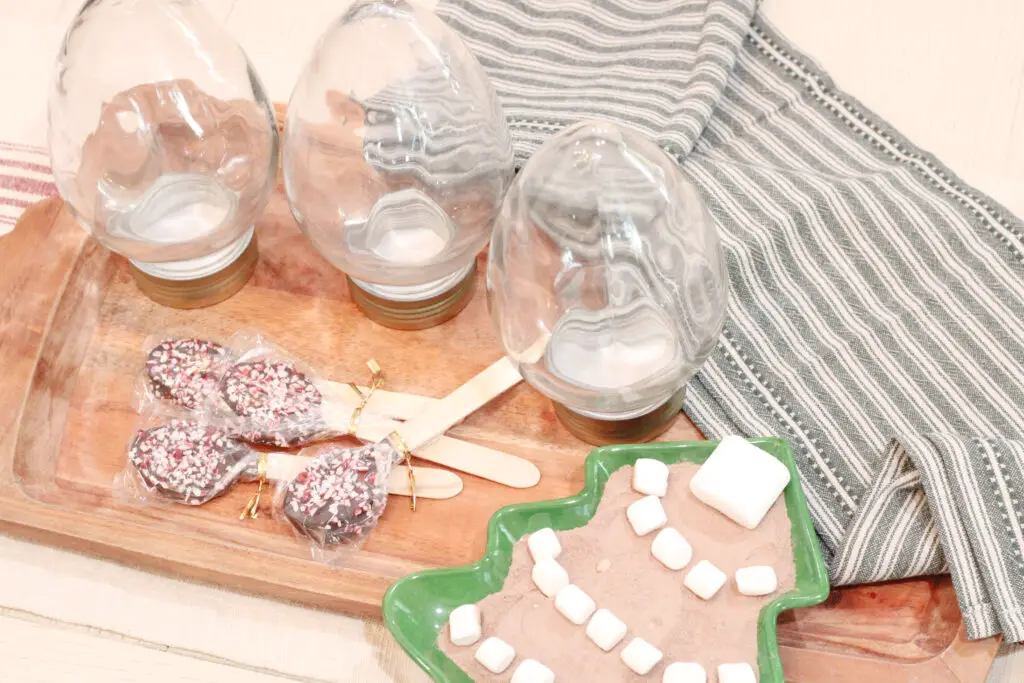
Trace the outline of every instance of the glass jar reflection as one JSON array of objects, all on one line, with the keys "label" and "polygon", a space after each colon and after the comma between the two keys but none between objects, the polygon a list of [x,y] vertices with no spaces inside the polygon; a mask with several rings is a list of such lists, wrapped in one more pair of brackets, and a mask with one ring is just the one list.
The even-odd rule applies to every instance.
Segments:
[{"label": "glass jar reflection", "polygon": [[129,258],[142,285],[162,291],[172,305],[195,305],[226,297],[246,281],[234,270],[254,267],[253,224],[265,206],[276,180],[278,142],[275,116],[259,80],[242,51],[193,0],[95,0],[84,5],[72,23],[58,56],[49,104],[49,139],[53,170],[60,193],[79,223],[108,248]]},{"label": "glass jar reflection", "polygon": [[728,288],[724,259],[717,231],[698,192],[669,157],[640,133],[605,122],[583,122],[550,139],[527,164],[507,194],[491,242],[487,284],[492,316],[506,353],[517,362],[526,381],[554,401],[562,419],[576,433],[594,442],[650,439],[677,415],[686,385],[713,349],[723,328]]},{"label": "glass jar reflection", "polygon": [[353,297],[366,313],[383,324],[403,328],[427,327],[451,317],[468,301],[476,257],[486,243],[513,171],[511,140],[500,106],[484,72],[459,37],[431,12],[396,0],[360,2],[346,12],[321,38],[292,95],[286,129],[284,164],[286,190],[294,215],[318,251],[349,277]]}]

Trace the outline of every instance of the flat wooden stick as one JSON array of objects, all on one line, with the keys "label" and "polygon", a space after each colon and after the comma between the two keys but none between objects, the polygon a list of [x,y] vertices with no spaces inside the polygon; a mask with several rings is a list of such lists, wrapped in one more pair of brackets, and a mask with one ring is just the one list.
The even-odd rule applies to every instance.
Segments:
[{"label": "flat wooden stick", "polygon": [[[540,481],[540,473],[536,466],[526,459],[484,446],[441,435],[429,444],[411,450],[415,457],[514,488],[530,488]],[[364,441],[372,442],[384,440],[394,431],[402,427],[403,423],[369,415],[358,426],[356,437]]]},{"label": "flat wooden stick", "polygon": [[[371,396],[364,409],[365,413],[385,416],[395,419],[404,420],[412,418],[424,411],[429,406],[440,399],[413,394],[389,391],[377,388]],[[360,404],[362,398],[349,384],[325,380],[320,380],[317,385],[321,392],[332,404],[343,404],[351,408]],[[370,388],[360,385],[359,390],[365,394]]]},{"label": "flat wooden stick", "polygon": [[[459,494],[463,488],[463,480],[456,474],[443,469],[414,467],[416,496],[420,498],[435,499],[449,499]],[[267,470],[268,480],[283,481],[294,479],[309,463],[312,457],[282,453],[272,453],[268,455]],[[394,495],[411,496],[408,468],[396,465],[392,471],[388,484],[388,493]]]},{"label": "flat wooden stick", "polygon": [[[372,395],[364,408],[365,412],[389,417],[400,420],[411,420],[443,400],[420,395],[390,391],[378,388]],[[325,380],[317,383],[322,392],[330,395],[342,402],[352,406],[358,405],[362,398],[349,384]],[[477,409],[493,398],[519,381],[521,377],[507,357],[496,363],[482,373],[492,373],[492,381],[498,382],[495,387],[499,386],[502,378],[512,383],[480,404]],[[544,335],[520,356],[521,362],[535,363],[544,355],[551,335]],[[369,391],[368,387],[357,385],[360,392],[364,395]]]},{"label": "flat wooden stick", "polygon": [[446,431],[494,398],[521,381],[521,377],[510,359],[504,357],[444,398],[428,406],[425,412],[405,423],[384,428],[376,420],[368,421],[367,430],[384,439],[395,428],[407,446],[417,457],[515,488],[526,488],[536,485],[540,478],[540,473],[536,466],[526,459],[467,442],[442,436]]},{"label": "flat wooden stick", "polygon": [[[540,473],[536,466],[526,459],[483,446],[445,436],[444,432],[500,394],[521,381],[521,377],[511,361],[506,357],[493,364],[443,399],[428,399],[424,411],[404,424],[375,414],[364,414],[358,422],[355,436],[364,441],[374,442],[386,439],[391,432],[398,430],[409,449],[416,457],[514,488],[530,488],[540,481]],[[343,433],[349,428],[352,407],[327,412],[324,416],[330,427]]]},{"label": "flat wooden stick", "polygon": [[432,404],[424,411],[401,426],[399,432],[410,450],[414,451],[443,434],[487,403],[521,381],[522,377],[512,362],[508,357],[503,357],[444,398]]}]

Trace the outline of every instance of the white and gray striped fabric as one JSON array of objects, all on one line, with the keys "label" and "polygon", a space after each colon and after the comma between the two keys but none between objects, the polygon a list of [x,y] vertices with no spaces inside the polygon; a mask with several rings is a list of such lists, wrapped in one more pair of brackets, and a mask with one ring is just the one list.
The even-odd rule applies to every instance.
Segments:
[{"label": "white and gray striped fabric", "polygon": [[951,571],[971,638],[1001,633],[1012,642],[1024,637],[1024,223],[970,187],[833,84],[829,78],[754,15],[756,0],[441,0],[440,15],[468,41],[491,76],[509,118],[518,159],[526,159],[549,135],[582,118],[601,117],[629,123],[655,139],[700,187],[721,231],[733,287],[725,333],[715,352],[691,386],[685,410],[709,438],[731,433],[784,436],[791,441],[834,583],[846,585]]}]

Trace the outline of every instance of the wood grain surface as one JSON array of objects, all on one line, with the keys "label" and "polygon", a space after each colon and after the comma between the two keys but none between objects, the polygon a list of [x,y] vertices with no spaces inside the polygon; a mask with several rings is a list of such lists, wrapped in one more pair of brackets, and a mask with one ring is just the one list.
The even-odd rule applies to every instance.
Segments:
[{"label": "wood grain surface", "polygon": [[[259,329],[333,379],[359,379],[371,354],[387,370],[390,389],[442,396],[499,357],[481,288],[465,313],[443,326],[420,332],[399,332],[374,325],[354,310],[341,276],[312,250],[293,222],[281,196],[276,196],[259,227],[261,262],[253,279],[237,297],[211,308],[191,313],[158,307],[137,292],[124,261],[89,241],[56,200],[32,208],[5,243],[0,258],[0,362],[6,373],[0,388],[0,524],[10,532],[156,570],[292,601],[365,615],[378,615],[383,592],[395,578],[416,569],[467,563],[483,553],[487,518],[499,507],[514,502],[564,496],[581,488],[586,447],[559,425],[548,401],[523,384],[455,428],[456,436],[525,456],[542,469],[541,485],[521,492],[467,476],[465,493],[450,501],[424,501],[414,515],[406,506],[392,505],[366,547],[344,570],[332,571],[310,560],[304,547],[271,518],[240,524],[236,514],[252,491],[246,485],[203,508],[146,507],[115,501],[112,482],[124,465],[124,449],[138,422],[130,403],[145,336],[183,324],[223,339],[239,328]],[[965,642],[949,579],[933,579],[834,591],[826,605],[785,616],[779,632],[790,680],[882,681],[982,681],[995,653],[997,641]],[[682,416],[664,440],[700,438],[696,429]],[[847,678],[821,678],[824,671]]]}]

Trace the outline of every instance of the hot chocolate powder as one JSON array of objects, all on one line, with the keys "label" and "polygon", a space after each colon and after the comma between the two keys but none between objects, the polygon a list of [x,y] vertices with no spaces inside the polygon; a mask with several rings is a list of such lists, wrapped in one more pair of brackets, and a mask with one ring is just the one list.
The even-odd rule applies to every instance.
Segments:
[{"label": "hot chocolate powder", "polygon": [[[669,571],[649,554],[655,533],[637,538],[626,520],[625,507],[642,496],[631,489],[632,468],[621,468],[610,479],[596,515],[586,527],[558,533],[564,551],[558,559],[574,583],[625,622],[629,629],[621,644],[606,654],[585,636],[585,627],[575,626],[555,610],[553,600],[545,598],[531,580],[532,561],[524,541],[516,545],[510,572],[502,591],[480,601],[484,638],[496,635],[516,648],[514,665],[501,675],[491,674],[474,660],[476,646],[456,647],[450,643],[446,628],[439,637],[441,649],[478,683],[507,683],[515,666],[525,658],[536,659],[553,671],[559,683],[660,682],[665,667],[675,660],[700,662],[713,682],[718,663],[746,662],[757,668],[757,622],[761,608],[795,586],[790,524],[783,500],[779,499],[758,528],[750,532],[694,498],[687,485],[699,466],[683,462],[670,468],[669,494],[662,500],[671,525],[685,536],[695,551],[692,562],[680,572]],[[729,576],[729,582],[707,603],[682,586],[685,573],[700,560],[709,560]],[[779,578],[779,590],[771,596],[746,598],[735,589],[734,571],[750,565],[772,565]],[[665,658],[646,676],[635,675],[618,659],[622,648],[638,635],[662,650]]]}]

